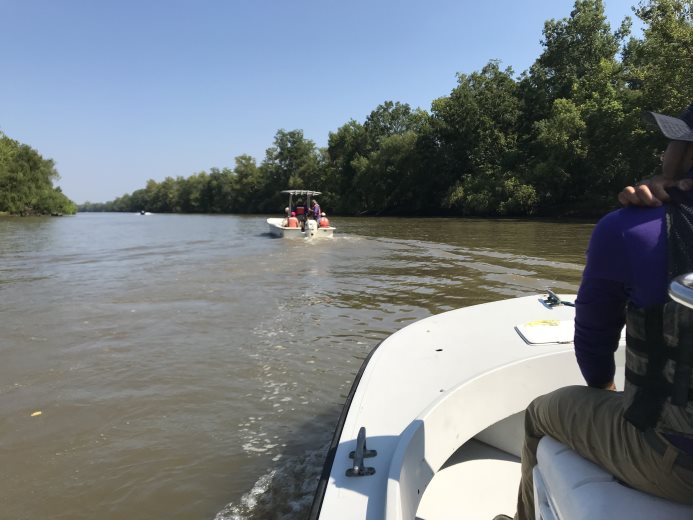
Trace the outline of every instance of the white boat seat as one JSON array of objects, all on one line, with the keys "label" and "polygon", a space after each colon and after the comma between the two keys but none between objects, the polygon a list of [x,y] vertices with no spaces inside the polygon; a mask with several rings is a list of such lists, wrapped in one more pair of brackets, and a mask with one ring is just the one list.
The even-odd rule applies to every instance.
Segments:
[{"label": "white boat seat", "polygon": [[538,463],[533,472],[536,520],[587,520],[621,518],[649,520],[657,518],[665,518],[669,520],[690,520],[693,516],[693,506],[676,503],[630,488],[620,483],[606,471],[578,455],[566,446],[547,436],[540,441],[537,454]]}]

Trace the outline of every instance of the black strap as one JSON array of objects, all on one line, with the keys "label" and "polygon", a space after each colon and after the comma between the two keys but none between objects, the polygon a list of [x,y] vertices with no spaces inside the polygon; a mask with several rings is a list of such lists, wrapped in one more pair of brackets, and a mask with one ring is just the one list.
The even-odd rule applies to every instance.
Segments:
[{"label": "black strap", "polygon": [[[650,381],[647,375],[639,374],[628,368],[625,368],[625,377],[627,381],[640,388],[647,387],[650,392],[661,398],[666,398],[674,395],[674,390],[675,386],[662,378],[655,384],[650,384]],[[687,387],[685,392],[684,405],[686,401],[693,401],[693,389]],[[679,406],[676,402],[675,404],[672,397],[672,404]]]},{"label": "black strap", "polygon": [[[671,189],[670,194],[671,203],[667,204],[666,215],[668,242],[668,268],[670,279],[689,272],[693,270],[693,214],[693,194],[676,189]],[[693,371],[693,328],[692,310],[681,308],[678,310],[679,328],[681,332],[679,343],[680,356],[675,369],[671,403],[680,406],[684,406],[689,398],[689,388]]]},{"label": "black strap", "polygon": [[636,352],[649,356],[650,352],[655,348],[660,350],[665,358],[675,361],[678,361],[680,353],[678,348],[669,347],[661,343],[661,342],[654,346],[650,344],[646,341],[631,335],[626,331],[626,341],[629,349],[631,349]]},{"label": "black strap", "polygon": [[[680,354],[679,359],[676,364],[673,380],[672,396],[671,403],[677,406],[685,406],[687,402],[691,400],[689,389],[693,372],[693,332],[687,324],[679,323],[682,331],[679,337],[679,346]],[[687,314],[686,318],[690,318],[691,311],[687,309],[683,312]]]},{"label": "black strap", "polygon": [[663,336],[663,318],[661,307],[657,307],[643,310],[645,341],[649,345],[647,371],[644,375],[634,373],[632,370],[627,370],[626,378],[637,387],[632,403],[624,413],[624,417],[637,428],[642,431],[652,428],[656,425],[665,400],[671,391],[662,373],[662,369],[666,359],[661,349],[652,347],[660,344]]},{"label": "black strap", "polygon": [[668,265],[669,279],[693,271],[693,265],[693,230],[693,193],[680,191],[677,187],[668,190],[671,201],[666,207],[666,219],[668,243]]},{"label": "black strap", "polygon": [[[644,438],[650,447],[661,456],[664,456],[669,446],[653,429],[649,429],[643,432]],[[673,463],[688,470],[693,470],[693,456],[683,452],[674,446],[670,446],[679,453]]]}]

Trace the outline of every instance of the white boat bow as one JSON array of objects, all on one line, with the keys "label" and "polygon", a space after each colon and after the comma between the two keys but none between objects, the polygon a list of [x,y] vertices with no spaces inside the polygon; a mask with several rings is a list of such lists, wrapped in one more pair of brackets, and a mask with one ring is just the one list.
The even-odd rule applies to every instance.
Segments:
[{"label": "white boat bow", "polygon": [[[334,437],[310,517],[331,520],[378,519],[492,518],[497,513],[514,511],[519,481],[519,455],[523,436],[522,423],[523,411],[535,397],[569,384],[584,384],[574,357],[572,339],[574,307],[547,304],[545,295],[535,295],[465,308],[430,317],[412,324],[388,337],[372,352],[355,381]],[[367,449],[378,453],[363,459],[361,467],[372,468],[370,475],[353,476],[354,459],[349,454],[356,451],[360,428],[365,428]],[[623,349],[619,349],[617,364],[621,373],[616,382],[622,386]],[[561,294],[557,299],[570,301],[575,297]]]}]

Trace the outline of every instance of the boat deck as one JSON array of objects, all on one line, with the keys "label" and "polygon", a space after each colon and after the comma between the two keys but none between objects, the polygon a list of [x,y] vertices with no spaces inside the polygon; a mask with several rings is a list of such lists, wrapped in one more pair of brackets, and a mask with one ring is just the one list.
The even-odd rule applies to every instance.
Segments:
[{"label": "boat deck", "polygon": [[[516,508],[518,484],[520,480],[520,463],[519,458],[474,439],[464,444],[436,475],[429,485],[419,505],[416,516],[417,520],[445,520],[453,518],[492,519],[495,515],[503,513],[512,516]],[[452,502],[449,497],[457,497]]]}]

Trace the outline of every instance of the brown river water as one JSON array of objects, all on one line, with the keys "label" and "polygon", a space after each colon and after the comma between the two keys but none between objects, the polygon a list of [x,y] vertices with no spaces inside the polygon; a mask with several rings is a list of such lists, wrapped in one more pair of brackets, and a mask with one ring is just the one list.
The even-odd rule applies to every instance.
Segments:
[{"label": "brown river water", "polygon": [[305,242],[269,238],[263,216],[80,214],[61,218],[0,218],[0,519],[181,519],[238,520],[303,518],[307,515],[329,441],[351,382],[369,351],[381,340],[415,320],[464,306],[539,292],[548,287],[564,292],[576,292],[593,223],[462,219],[331,218],[337,230],[333,240]]}]

